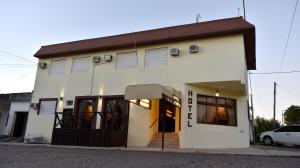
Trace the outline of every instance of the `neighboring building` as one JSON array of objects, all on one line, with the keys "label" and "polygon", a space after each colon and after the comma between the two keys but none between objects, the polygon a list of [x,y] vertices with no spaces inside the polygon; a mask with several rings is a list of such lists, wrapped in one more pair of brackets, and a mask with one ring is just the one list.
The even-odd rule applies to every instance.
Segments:
[{"label": "neighboring building", "polygon": [[32,93],[11,93],[9,94],[0,94],[0,135],[4,135],[16,137],[23,137],[25,134],[26,125],[27,123],[28,113],[30,106],[31,97]]},{"label": "neighboring building", "polygon": [[32,101],[34,108],[30,109],[26,134],[39,134],[44,136],[45,142],[60,145],[117,146],[160,147],[163,140],[166,147],[194,148],[238,148],[249,147],[249,125],[247,81],[247,71],[256,69],[255,54],[255,27],[240,17],[157,29],[106,37],[44,46],[34,55],[39,61]]}]

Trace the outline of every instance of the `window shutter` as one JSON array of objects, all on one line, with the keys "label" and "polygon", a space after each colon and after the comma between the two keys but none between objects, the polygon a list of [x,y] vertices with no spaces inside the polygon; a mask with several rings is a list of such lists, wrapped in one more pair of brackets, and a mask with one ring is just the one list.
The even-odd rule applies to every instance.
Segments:
[{"label": "window shutter", "polygon": [[39,113],[40,114],[54,114],[56,110],[56,108],[57,100],[43,100],[40,102]]},{"label": "window shutter", "polygon": [[137,52],[127,52],[125,53],[118,53],[117,56],[116,65],[116,69],[125,68],[133,68],[137,67],[138,62],[137,59]]},{"label": "window shutter", "polygon": [[90,61],[90,57],[80,57],[82,58],[77,58],[73,59],[72,68],[72,73],[81,72],[87,72],[89,71]]},{"label": "window shutter", "polygon": [[65,73],[65,69],[67,60],[55,60],[57,61],[53,61],[51,62],[50,71],[50,75],[54,75],[63,74]]},{"label": "window shutter", "polygon": [[146,50],[145,61],[145,67],[148,67],[158,65],[167,65],[168,63],[168,48],[159,48],[155,49],[148,49]]}]

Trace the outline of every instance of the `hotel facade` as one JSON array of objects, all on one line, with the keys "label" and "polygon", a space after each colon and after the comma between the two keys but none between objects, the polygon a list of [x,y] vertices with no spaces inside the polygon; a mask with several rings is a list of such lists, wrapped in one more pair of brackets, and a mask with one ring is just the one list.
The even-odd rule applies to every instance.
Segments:
[{"label": "hotel facade", "polygon": [[36,134],[44,136],[44,142],[56,145],[107,146],[177,148],[240,148],[249,147],[250,136],[247,83],[247,71],[256,69],[255,56],[255,27],[241,17],[233,18],[170,27],[105,37],[44,46],[34,55],[39,61],[26,131],[27,138]]}]

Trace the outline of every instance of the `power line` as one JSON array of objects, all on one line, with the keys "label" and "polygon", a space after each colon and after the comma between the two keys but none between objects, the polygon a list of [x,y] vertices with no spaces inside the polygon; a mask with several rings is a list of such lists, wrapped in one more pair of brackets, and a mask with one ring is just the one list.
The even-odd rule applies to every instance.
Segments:
[{"label": "power line", "polygon": [[284,87],[281,86],[283,85],[278,85],[277,83],[278,88],[279,88],[288,93],[294,96],[299,97],[300,95],[300,94],[295,94],[295,92],[298,93],[300,92],[293,91]]},{"label": "power line", "polygon": [[5,87],[13,85],[14,83],[23,78],[29,75],[32,71],[31,69],[30,71],[29,71],[25,73],[24,73],[13,80],[9,82],[5,85],[3,86]]},{"label": "power line", "polygon": [[21,59],[27,61],[28,61],[32,63],[37,64],[37,63],[29,59],[21,57],[22,56],[18,56],[14,54],[11,54],[11,53],[4,51],[0,51],[3,53],[10,56]]},{"label": "power line", "polygon": [[300,73],[300,69],[299,71],[297,70],[293,71],[286,71],[272,72],[258,72],[254,73],[250,72],[250,74],[260,74],[264,75],[275,74],[283,74],[296,73]]},{"label": "power line", "polygon": [[[290,37],[291,32],[293,25],[294,20],[296,11],[297,9],[298,0],[297,0],[295,6],[292,17],[291,23],[290,25],[287,39],[284,50],[280,64],[279,69],[278,71],[280,72],[282,68],[284,62],[285,56],[286,58],[286,53]],[[276,79],[276,81],[278,81],[279,75],[279,74],[278,72]]]}]

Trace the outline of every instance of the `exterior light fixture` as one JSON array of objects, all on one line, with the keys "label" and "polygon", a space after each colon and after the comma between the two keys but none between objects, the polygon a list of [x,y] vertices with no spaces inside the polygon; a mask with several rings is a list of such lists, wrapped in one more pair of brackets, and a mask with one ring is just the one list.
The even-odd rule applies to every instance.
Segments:
[{"label": "exterior light fixture", "polygon": [[179,97],[175,96],[173,96],[173,104],[177,106],[177,107],[181,107],[181,99]]},{"label": "exterior light fixture", "polygon": [[60,99],[61,102],[63,99],[63,97],[58,98]]},{"label": "exterior light fixture", "polygon": [[140,105],[141,106],[149,109],[150,107],[150,100],[146,99],[141,99],[139,103]]},{"label": "exterior light fixture", "polygon": [[129,102],[133,103],[137,104],[137,99],[128,100],[131,101]]},{"label": "exterior light fixture", "polygon": [[219,90],[217,90],[215,94],[216,97],[219,97]]},{"label": "exterior light fixture", "polygon": [[148,99],[132,99],[128,101],[130,102],[143,107],[149,109],[150,109],[151,105],[151,101]]}]

